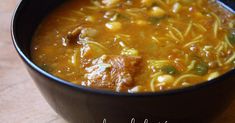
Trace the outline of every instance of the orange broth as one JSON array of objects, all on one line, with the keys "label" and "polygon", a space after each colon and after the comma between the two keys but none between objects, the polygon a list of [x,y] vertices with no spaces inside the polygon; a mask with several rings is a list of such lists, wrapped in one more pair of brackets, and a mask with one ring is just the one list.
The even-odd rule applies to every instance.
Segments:
[{"label": "orange broth", "polygon": [[31,52],[33,61],[44,70],[58,77],[76,84],[89,87],[117,91],[134,93],[139,92],[154,92],[190,86],[213,79],[234,68],[235,62],[235,33],[234,29],[235,19],[234,14],[226,10],[212,0],[90,0],[70,0],[61,5],[47,16],[39,26],[33,38]]}]

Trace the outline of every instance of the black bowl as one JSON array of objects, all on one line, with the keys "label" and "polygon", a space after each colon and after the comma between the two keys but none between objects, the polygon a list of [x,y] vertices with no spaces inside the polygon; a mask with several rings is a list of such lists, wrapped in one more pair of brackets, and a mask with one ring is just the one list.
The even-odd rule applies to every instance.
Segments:
[{"label": "black bowl", "polygon": [[[219,114],[223,112],[235,96],[235,69],[214,80],[186,88],[167,91],[154,93],[139,93],[135,94],[123,93],[119,93],[93,89],[88,88],[76,85],[60,79],[44,71],[33,63],[30,58],[30,45],[32,37],[37,27],[43,18],[45,16],[52,10],[67,0],[22,0],[17,8],[13,17],[11,29],[12,37],[15,47],[25,64],[30,74],[48,102],[54,109],[59,114],[68,121],[74,123],[101,123],[106,121],[108,123],[128,123],[130,122],[135,123],[152,122],[157,123],[167,121],[170,123],[191,123],[195,122],[196,123],[209,122],[209,120],[214,119]],[[235,3],[233,0],[225,1],[225,3],[230,5],[230,10],[233,11],[235,7]]]}]

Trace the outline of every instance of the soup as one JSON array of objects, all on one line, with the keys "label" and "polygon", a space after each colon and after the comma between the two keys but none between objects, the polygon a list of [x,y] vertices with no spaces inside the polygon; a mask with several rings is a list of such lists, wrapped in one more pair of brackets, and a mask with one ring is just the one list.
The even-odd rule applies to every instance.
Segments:
[{"label": "soup", "polygon": [[224,9],[213,0],[112,0],[71,0],[66,2],[51,13],[43,20],[33,38],[31,50],[32,60],[39,66],[46,71],[58,77],[79,85],[93,88],[132,93],[141,92],[155,92],[191,86],[200,83],[217,78],[235,67],[235,32],[234,28],[235,20],[234,14]]}]

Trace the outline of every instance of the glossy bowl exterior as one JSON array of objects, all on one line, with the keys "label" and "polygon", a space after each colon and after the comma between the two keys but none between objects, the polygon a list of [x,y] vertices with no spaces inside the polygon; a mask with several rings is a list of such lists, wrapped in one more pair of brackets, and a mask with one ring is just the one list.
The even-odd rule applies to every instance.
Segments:
[{"label": "glossy bowl exterior", "polygon": [[[11,30],[12,30],[12,37],[15,47],[25,64],[30,74],[48,102],[52,106],[55,111],[68,121],[72,123],[102,123],[103,121],[109,123],[130,123],[132,118],[132,123],[141,123],[149,121],[147,122],[154,123],[168,121],[168,123],[196,123],[209,122],[208,120],[215,118],[219,114],[227,107],[235,96],[235,72],[234,70],[213,81],[203,83],[192,87],[156,93],[141,93],[137,94],[119,93],[105,91],[92,89],[72,84],[55,77],[42,70],[33,63],[30,59],[30,45],[31,39],[38,25],[44,17],[54,8],[67,0],[22,0],[17,9],[13,18]],[[234,2],[232,2],[231,7],[234,7]],[[134,122],[133,118],[135,118],[135,122]]]}]

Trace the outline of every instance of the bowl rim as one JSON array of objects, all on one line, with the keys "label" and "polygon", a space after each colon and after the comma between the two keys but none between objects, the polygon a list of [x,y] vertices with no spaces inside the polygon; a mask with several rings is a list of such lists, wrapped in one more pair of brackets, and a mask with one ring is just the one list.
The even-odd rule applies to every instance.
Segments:
[{"label": "bowl rim", "polygon": [[235,69],[233,69],[227,72],[212,80],[208,81],[201,82],[197,84],[191,86],[173,89],[156,92],[141,92],[136,93],[120,92],[111,91],[107,90],[99,89],[92,88],[80,85],[74,84],[68,81],[64,80],[49,73],[45,71],[41,68],[36,65],[32,60],[26,56],[19,46],[20,40],[17,39],[16,32],[16,23],[21,11],[24,7],[24,0],[20,1],[19,1],[12,15],[11,22],[10,30],[11,34],[11,38],[14,46],[18,54],[27,66],[28,66],[33,70],[38,73],[58,84],[60,84],[74,90],[97,95],[113,96],[128,97],[142,97],[155,96],[159,96],[174,95],[192,92],[212,86],[219,83],[222,80],[228,77],[232,77],[232,75],[235,75]]}]

